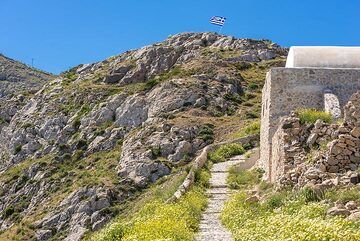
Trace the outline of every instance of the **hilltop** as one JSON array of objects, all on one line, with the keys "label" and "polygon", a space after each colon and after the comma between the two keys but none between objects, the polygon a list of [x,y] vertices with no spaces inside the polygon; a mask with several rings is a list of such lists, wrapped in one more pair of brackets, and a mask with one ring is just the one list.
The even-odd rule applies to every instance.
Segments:
[{"label": "hilltop", "polygon": [[[211,143],[234,139],[245,135],[243,127],[251,125],[256,129],[261,108],[261,89],[269,67],[283,66],[287,50],[268,40],[239,39],[213,33],[182,33],[170,37],[162,42],[120,54],[96,63],[79,65],[44,85],[4,126],[0,135],[0,163],[1,213],[0,224],[2,232],[0,238],[6,240],[14,237],[25,240],[79,240],[88,232],[98,230],[119,213],[126,213],[128,201],[136,202],[138,195],[154,183],[166,183],[173,178],[182,177],[197,152]],[[35,72],[44,81],[52,76]]]}]

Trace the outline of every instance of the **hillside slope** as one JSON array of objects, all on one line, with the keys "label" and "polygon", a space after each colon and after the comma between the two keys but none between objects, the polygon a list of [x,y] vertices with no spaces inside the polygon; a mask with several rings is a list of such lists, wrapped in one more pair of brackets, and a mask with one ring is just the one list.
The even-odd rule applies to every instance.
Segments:
[{"label": "hillside slope", "polygon": [[12,117],[16,112],[19,109],[25,104],[27,99],[41,88],[45,83],[54,78],[54,76],[50,74],[41,71],[30,67],[22,63],[9,58],[1,54],[0,55],[0,129],[10,121]]},{"label": "hillside slope", "polygon": [[16,93],[29,91],[29,92],[38,90],[43,84],[53,78],[53,75],[46,73],[36,69],[30,67],[22,63],[9,58],[1,54],[0,55],[0,98],[5,98],[12,95]]},{"label": "hillside slope", "polygon": [[118,207],[131,198],[135,198],[140,190],[189,163],[196,152],[212,142],[234,138],[242,134],[241,127],[259,117],[261,105],[261,89],[267,70],[273,66],[283,66],[287,50],[267,40],[237,39],[212,33],[184,33],[170,37],[162,42],[118,55],[97,63],[78,66],[47,84],[27,102],[25,106],[14,115],[0,133],[0,169],[3,173],[0,178],[0,213],[1,240],[10,240],[14,238],[24,240],[79,240],[87,232],[99,229],[119,211]]}]

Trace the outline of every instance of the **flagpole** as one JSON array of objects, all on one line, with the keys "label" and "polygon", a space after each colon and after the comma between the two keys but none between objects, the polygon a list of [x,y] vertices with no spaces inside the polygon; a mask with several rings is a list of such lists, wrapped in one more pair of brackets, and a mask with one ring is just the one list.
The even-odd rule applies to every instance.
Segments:
[{"label": "flagpole", "polygon": [[220,35],[223,27],[223,25],[221,25],[219,32]]}]

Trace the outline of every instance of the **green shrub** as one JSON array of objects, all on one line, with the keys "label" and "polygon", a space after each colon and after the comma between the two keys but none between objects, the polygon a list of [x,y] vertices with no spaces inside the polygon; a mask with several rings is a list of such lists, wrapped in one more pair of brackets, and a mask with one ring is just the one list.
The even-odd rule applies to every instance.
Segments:
[{"label": "green shrub", "polygon": [[241,103],[242,101],[239,95],[237,94],[231,94],[227,93],[224,95],[224,99],[228,101],[231,101],[237,103]]},{"label": "green shrub", "polygon": [[244,131],[245,135],[261,134],[260,133],[260,120],[255,120],[257,121],[254,121],[250,123],[244,127]]},{"label": "green shrub", "polygon": [[73,67],[75,68],[70,68],[70,69],[62,73],[61,74],[66,78],[72,81],[76,79],[77,78],[76,69],[78,67]]},{"label": "green shrub", "polygon": [[80,117],[76,117],[73,123],[73,125],[74,129],[78,130],[78,128],[79,128],[81,124],[81,120]]},{"label": "green shrub", "polygon": [[159,147],[151,147],[151,152],[153,157],[156,158],[160,156],[161,156],[161,148]]},{"label": "green shrub", "polygon": [[16,145],[14,151],[15,154],[17,154],[22,150],[22,146],[20,145]]},{"label": "green shrub", "polygon": [[222,162],[231,157],[236,155],[240,155],[245,153],[245,151],[242,145],[237,143],[229,143],[231,144],[226,144],[221,146],[213,152],[210,152],[208,156],[210,160],[214,162],[214,163],[218,162]]},{"label": "green shrub", "polygon": [[[251,143],[245,143],[243,146],[245,150],[249,150],[253,148],[253,144]],[[245,157],[249,158],[250,157],[250,153],[247,153],[247,156]]]},{"label": "green shrub", "polygon": [[231,138],[239,138],[244,137],[250,135],[256,134],[260,134],[260,120],[256,119],[258,120],[253,120],[246,123],[245,126],[238,131],[231,134]]},{"label": "green shrub", "polygon": [[259,118],[259,114],[255,112],[247,111],[245,114],[246,119],[254,119]]},{"label": "green shrub", "polygon": [[175,66],[170,70],[152,79],[149,79],[145,84],[143,88],[143,90],[145,90],[146,91],[151,89],[158,84],[167,80],[171,79],[175,77],[185,77],[190,76],[196,73],[197,71],[197,69],[183,69],[179,66]]},{"label": "green shrub", "polygon": [[149,80],[145,83],[144,90],[149,90],[151,89],[160,82],[159,80],[155,79],[151,79]]},{"label": "green shrub", "polygon": [[250,89],[254,90],[259,88],[258,84],[254,83],[250,83],[249,86]]},{"label": "green shrub", "polygon": [[213,141],[214,137],[213,138],[214,134],[213,130],[214,126],[215,125],[209,124],[204,124],[199,128],[198,137],[199,138],[205,141]]},{"label": "green shrub", "polygon": [[86,140],[85,139],[81,139],[77,141],[76,145],[76,149],[79,150],[85,150],[87,148],[87,144],[88,145]]},{"label": "green shrub", "polygon": [[6,219],[12,215],[14,214],[15,210],[13,206],[11,205],[9,206],[8,206],[4,209],[3,214],[3,218]]},{"label": "green shrub", "polygon": [[29,128],[34,126],[33,125],[32,123],[24,123],[22,126],[23,129]]},{"label": "green shrub", "polygon": [[58,149],[59,147],[59,151],[64,152],[69,149],[69,146],[67,144],[63,143],[59,144],[59,145]]},{"label": "green shrub", "polygon": [[234,189],[238,189],[244,187],[246,187],[260,183],[263,173],[261,169],[244,170],[240,167],[236,166],[234,166],[230,168],[229,173],[227,180],[227,182],[230,188]]},{"label": "green shrub", "polygon": [[195,172],[195,182],[200,186],[208,188],[209,186],[209,181],[211,177],[211,175],[209,171],[208,170],[200,169]]},{"label": "green shrub", "polygon": [[301,198],[303,198],[305,202],[315,202],[319,201],[323,198],[321,194],[315,192],[312,188],[308,187],[305,187],[301,189],[299,194]]},{"label": "green shrub", "polygon": [[240,62],[238,62],[234,63],[234,67],[235,66],[237,70],[242,71],[250,68],[253,66],[249,63],[244,61]]},{"label": "green shrub", "polygon": [[84,150],[76,150],[73,157],[74,160],[79,160],[83,157],[84,153]]},{"label": "green shrub", "polygon": [[327,123],[331,123],[333,120],[333,119],[330,113],[313,109],[299,109],[301,110],[297,110],[296,112],[300,119],[300,121],[303,125],[304,123],[309,124],[314,124],[318,119],[322,120]]},{"label": "green shrub", "polygon": [[246,95],[243,96],[244,101],[247,101],[256,97],[256,95],[252,93],[248,92],[244,94]]},{"label": "green shrub", "polygon": [[61,156],[61,160],[70,160],[71,158],[71,154],[70,153],[66,153]]},{"label": "green shrub", "polygon": [[270,210],[272,210],[280,207],[284,204],[286,197],[287,193],[276,193],[267,198],[264,205]]},{"label": "green shrub", "polygon": [[0,125],[6,123],[6,120],[2,117],[0,117]]}]

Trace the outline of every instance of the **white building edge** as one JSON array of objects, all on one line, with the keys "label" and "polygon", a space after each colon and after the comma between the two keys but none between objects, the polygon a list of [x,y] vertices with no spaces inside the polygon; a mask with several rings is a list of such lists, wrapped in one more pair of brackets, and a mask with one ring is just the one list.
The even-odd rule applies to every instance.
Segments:
[{"label": "white building edge", "polygon": [[350,47],[328,46],[292,46],[289,51],[286,63],[286,68],[360,68],[360,47]]}]

